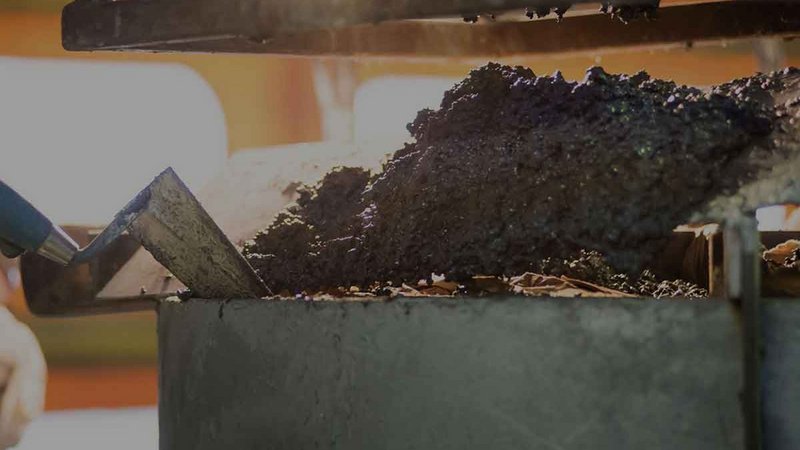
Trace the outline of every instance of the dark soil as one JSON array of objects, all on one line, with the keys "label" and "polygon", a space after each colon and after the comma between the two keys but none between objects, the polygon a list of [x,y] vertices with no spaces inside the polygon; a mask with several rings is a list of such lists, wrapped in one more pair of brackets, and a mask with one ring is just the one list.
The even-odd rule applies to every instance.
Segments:
[{"label": "dark soil", "polygon": [[[588,257],[584,278],[650,296],[662,286],[654,275],[641,272],[655,262],[675,225],[683,223],[711,198],[731,193],[750,180],[782,150],[772,145],[789,106],[774,107],[770,101],[785,77],[797,77],[800,71],[792,70],[732,82],[709,93],[649,77],[643,72],[632,76],[607,74],[599,67],[589,69],[583,82],[567,82],[558,74],[538,77],[528,69],[491,64],[473,71],[464,81],[445,93],[439,110],[422,110],[409,129],[416,141],[395,152],[381,172],[373,175],[359,168],[337,169],[303,193],[298,201],[246,246],[244,254],[273,291],[312,292],[344,286],[369,286],[377,282],[415,282],[436,273],[458,282],[476,275],[515,275],[534,271],[557,273],[565,267],[551,261],[575,260],[602,253],[604,270],[595,265],[597,256]],[[677,284],[671,294],[693,289]]]}]

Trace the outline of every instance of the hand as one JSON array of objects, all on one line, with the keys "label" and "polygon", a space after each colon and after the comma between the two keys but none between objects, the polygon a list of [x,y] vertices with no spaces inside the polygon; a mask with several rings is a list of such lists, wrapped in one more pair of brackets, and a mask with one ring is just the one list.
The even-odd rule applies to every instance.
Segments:
[{"label": "hand", "polygon": [[28,327],[17,321],[6,308],[0,306],[0,450],[15,446],[19,442],[26,425],[43,410],[46,379],[46,367],[43,355],[35,337]]}]

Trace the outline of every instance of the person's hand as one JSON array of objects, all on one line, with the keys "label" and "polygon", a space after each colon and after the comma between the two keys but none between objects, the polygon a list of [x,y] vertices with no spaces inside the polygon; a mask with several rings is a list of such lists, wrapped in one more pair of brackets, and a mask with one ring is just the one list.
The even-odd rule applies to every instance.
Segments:
[{"label": "person's hand", "polygon": [[0,450],[15,446],[19,441],[26,426],[43,410],[46,379],[46,366],[42,352],[35,337],[28,327],[17,321],[5,307],[0,306]]},{"label": "person's hand", "polygon": [[14,275],[18,274],[14,261],[6,258],[0,255],[0,306],[6,304],[8,298],[12,295],[14,290],[18,287],[17,284],[19,277]]}]

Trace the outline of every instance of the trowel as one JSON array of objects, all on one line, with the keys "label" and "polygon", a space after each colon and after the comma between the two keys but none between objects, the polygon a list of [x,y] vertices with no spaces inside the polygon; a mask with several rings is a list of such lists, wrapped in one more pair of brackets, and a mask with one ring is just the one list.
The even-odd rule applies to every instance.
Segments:
[{"label": "trowel", "polygon": [[[172,169],[168,168],[157,177],[116,215],[110,224],[86,247],[80,248],[61,228],[54,224],[14,190],[0,181],[0,250],[7,257],[15,257],[27,252],[33,252],[64,266],[79,265],[91,261],[122,235],[127,232],[142,244],[156,259],[190,290],[192,295],[201,298],[260,298],[270,294],[267,287]],[[69,312],[70,305],[61,303],[58,308],[64,312]]]}]

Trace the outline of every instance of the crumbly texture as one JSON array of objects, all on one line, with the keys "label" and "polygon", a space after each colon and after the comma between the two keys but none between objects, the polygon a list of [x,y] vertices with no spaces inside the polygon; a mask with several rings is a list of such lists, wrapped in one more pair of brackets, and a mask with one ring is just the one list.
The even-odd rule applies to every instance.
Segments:
[{"label": "crumbly texture", "polygon": [[510,276],[541,270],[544,261],[580,259],[586,250],[600,255],[611,272],[628,277],[629,291],[653,296],[661,286],[656,277],[641,273],[656,261],[673,228],[712,198],[732,192],[758,175],[761,165],[771,164],[782,150],[773,144],[780,116],[769,100],[783,87],[783,78],[799,76],[796,69],[732,82],[707,92],[652,78],[643,72],[630,76],[608,74],[598,67],[589,69],[583,82],[568,82],[559,74],[538,77],[529,69],[491,64],[477,69],[445,95],[438,110],[423,110],[408,127],[415,141],[396,151],[380,173],[372,174],[357,168],[335,169],[245,246],[245,256],[273,291],[312,292],[344,286],[364,286],[389,282],[396,286],[442,273],[448,280],[466,280],[476,275]]},{"label": "crumbly texture", "polygon": [[548,258],[541,262],[538,272],[554,276],[564,276],[592,283],[622,292],[622,293],[654,298],[671,297],[703,298],[708,296],[707,290],[692,283],[681,280],[668,280],[662,279],[649,270],[644,270],[637,276],[631,276],[627,274],[618,272],[611,267],[600,253],[593,251],[582,251],[576,258],[565,260],[556,260]]}]

